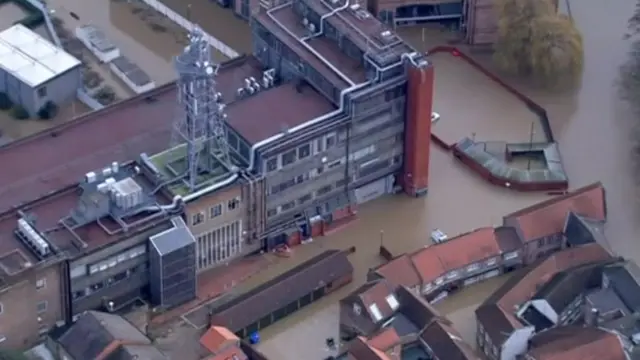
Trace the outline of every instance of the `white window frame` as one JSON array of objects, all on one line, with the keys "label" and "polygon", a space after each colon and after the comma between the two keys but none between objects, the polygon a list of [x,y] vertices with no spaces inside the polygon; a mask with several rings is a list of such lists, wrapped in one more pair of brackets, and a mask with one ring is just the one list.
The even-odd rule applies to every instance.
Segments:
[{"label": "white window frame", "polygon": [[[46,313],[46,312],[48,308],[48,303],[45,299],[45,301],[38,302],[36,308],[37,306],[37,313],[40,314]],[[44,305],[44,308],[42,309],[40,309],[40,305]]]},{"label": "white window frame", "polygon": [[514,259],[518,257],[518,251],[514,251],[506,253],[503,256],[505,260],[510,260]]},{"label": "white window frame", "polygon": [[487,260],[486,264],[488,265],[486,266],[492,266],[496,264],[497,263],[497,259],[494,257],[495,258],[490,258],[492,259]]},{"label": "white window frame", "polygon": [[46,283],[46,278],[41,278],[36,281],[36,290],[39,290],[46,289],[47,281]]},{"label": "white window frame", "polygon": [[449,280],[451,280],[456,279],[459,275],[458,271],[457,270],[453,270],[446,274],[446,278]]},{"label": "white window frame", "polygon": [[468,273],[469,272],[474,272],[479,270],[480,268],[480,264],[476,263],[475,263],[468,265],[466,269]]},{"label": "white window frame", "polygon": [[442,285],[444,282],[444,281],[443,277],[439,277],[434,281],[436,282],[434,282],[436,286]]}]

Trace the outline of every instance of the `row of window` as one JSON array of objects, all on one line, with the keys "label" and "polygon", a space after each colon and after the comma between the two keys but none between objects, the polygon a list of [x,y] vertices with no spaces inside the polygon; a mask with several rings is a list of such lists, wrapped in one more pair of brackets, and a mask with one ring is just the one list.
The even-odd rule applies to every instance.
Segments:
[{"label": "row of window", "polygon": [[236,221],[232,223],[225,225],[213,230],[197,236],[197,243],[196,252],[198,260],[198,269],[205,269],[219,263],[230,259],[241,253],[242,247],[242,230],[241,221]]},{"label": "row of window", "polygon": [[78,290],[72,292],[72,300],[78,300],[86,297],[105,288],[115,285],[130,278],[134,274],[144,271],[147,271],[148,265],[146,262],[145,264],[141,264],[116,274],[106,279],[92,284],[84,289]]},{"label": "row of window", "polygon": [[239,196],[234,198],[227,201],[226,207],[224,203],[219,203],[214,205],[210,207],[207,214],[203,211],[196,213],[191,216],[191,223],[193,226],[202,224],[208,219],[214,219],[222,215],[226,211],[233,211],[239,208],[241,200]]},{"label": "row of window", "polygon": [[339,180],[334,184],[330,184],[322,187],[315,191],[311,193],[306,194],[296,200],[291,201],[276,207],[267,210],[267,217],[269,218],[274,217],[279,214],[289,211],[295,207],[309,203],[315,198],[318,198],[325,195],[329,193],[333,190],[345,186],[345,178]]},{"label": "row of window", "polygon": [[[39,301],[36,306],[36,310],[37,314],[42,314],[46,312],[48,307],[48,302],[46,301]],[[4,313],[5,309],[3,304],[1,302],[0,305],[0,315],[2,315]]]},{"label": "row of window", "polygon": [[554,235],[545,237],[538,239],[537,243],[537,247],[539,248],[547,246],[558,245],[560,245],[563,239],[563,235],[561,234],[556,234]]},{"label": "row of window", "polygon": [[479,263],[478,262],[468,265],[464,268],[459,270],[453,270],[449,272],[443,276],[436,278],[432,283],[428,283],[424,285],[422,290],[423,294],[427,294],[443,285],[445,282],[449,282],[457,279],[461,277],[466,277],[465,274],[473,273],[485,268],[491,267],[497,265],[497,258],[494,257],[483,262]]},{"label": "row of window", "polygon": [[[300,145],[296,148],[275,156],[265,161],[265,172],[272,172],[293,164],[297,161],[305,159],[312,155],[315,155],[328,150],[337,145],[338,141],[338,135],[334,132],[323,136],[311,142]],[[340,138],[346,137],[346,134],[340,134]]]},{"label": "row of window", "polygon": [[147,253],[146,245],[144,244],[130,249],[91,265],[80,265],[75,267],[70,270],[70,277],[73,279],[88,275],[92,275],[101,272],[132,259],[142,256]]}]

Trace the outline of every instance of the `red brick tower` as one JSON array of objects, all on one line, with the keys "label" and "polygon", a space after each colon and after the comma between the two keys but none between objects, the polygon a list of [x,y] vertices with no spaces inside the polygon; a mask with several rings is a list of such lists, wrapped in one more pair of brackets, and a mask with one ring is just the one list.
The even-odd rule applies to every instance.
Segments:
[{"label": "red brick tower", "polygon": [[408,75],[405,136],[404,169],[402,183],[404,191],[411,196],[416,197],[427,194],[430,154],[431,130],[431,117],[433,105],[434,79],[434,70],[432,65],[425,60],[421,60],[416,64],[410,63],[408,69]]}]

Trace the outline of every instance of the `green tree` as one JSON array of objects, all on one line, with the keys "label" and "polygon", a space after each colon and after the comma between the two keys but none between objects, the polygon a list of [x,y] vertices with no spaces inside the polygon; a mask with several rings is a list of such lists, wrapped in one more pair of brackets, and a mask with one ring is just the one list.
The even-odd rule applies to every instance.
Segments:
[{"label": "green tree", "polygon": [[532,78],[545,85],[550,85],[560,80],[564,81],[577,79],[582,71],[583,54],[582,37],[570,19],[557,14],[556,7],[548,0],[496,0],[496,12],[498,16],[498,38],[495,45],[494,59],[500,68],[511,73]]}]

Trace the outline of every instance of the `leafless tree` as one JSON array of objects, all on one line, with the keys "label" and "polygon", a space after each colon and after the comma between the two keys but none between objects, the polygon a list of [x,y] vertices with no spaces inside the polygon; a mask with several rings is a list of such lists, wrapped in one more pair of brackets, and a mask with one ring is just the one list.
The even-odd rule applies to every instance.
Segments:
[{"label": "leafless tree", "polygon": [[495,45],[494,59],[501,68],[509,72],[534,79],[543,85],[557,85],[559,81],[565,83],[577,79],[582,72],[583,56],[583,49],[582,38],[570,18],[557,14],[556,6],[548,0],[496,0],[496,8],[498,16],[498,39]]}]

